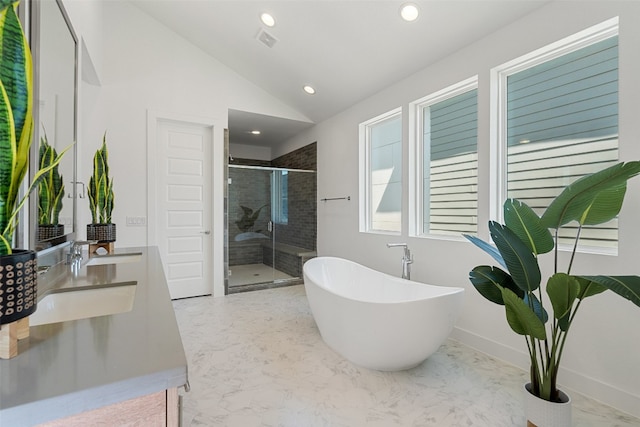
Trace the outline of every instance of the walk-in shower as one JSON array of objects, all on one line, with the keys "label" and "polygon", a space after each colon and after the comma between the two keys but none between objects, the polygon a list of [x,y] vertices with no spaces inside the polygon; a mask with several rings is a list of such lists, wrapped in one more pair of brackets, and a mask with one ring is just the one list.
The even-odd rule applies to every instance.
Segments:
[{"label": "walk-in shower", "polygon": [[227,208],[228,252],[227,293],[293,284],[302,282],[302,264],[308,259],[316,255],[316,208],[317,204],[315,171],[257,166],[228,165],[228,203]]}]

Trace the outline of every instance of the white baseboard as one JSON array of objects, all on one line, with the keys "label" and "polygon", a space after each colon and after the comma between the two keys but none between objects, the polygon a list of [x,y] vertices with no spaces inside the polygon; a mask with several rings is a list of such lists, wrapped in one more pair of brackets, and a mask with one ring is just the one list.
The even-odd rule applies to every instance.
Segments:
[{"label": "white baseboard", "polygon": [[[567,389],[571,392],[576,392],[636,417],[640,418],[640,395],[635,395],[572,370],[561,368],[560,376],[562,377],[562,387]],[[468,346],[526,371],[529,367],[529,358],[528,354],[505,345],[483,337],[461,328],[455,327],[450,337]]]}]

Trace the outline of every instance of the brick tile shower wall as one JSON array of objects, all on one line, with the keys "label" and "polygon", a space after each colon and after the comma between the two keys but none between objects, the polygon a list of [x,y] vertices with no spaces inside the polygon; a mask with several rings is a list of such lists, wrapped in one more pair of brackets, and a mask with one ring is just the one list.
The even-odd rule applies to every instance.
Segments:
[{"label": "brick tile shower wall", "polygon": [[[276,241],[312,250],[316,250],[317,226],[317,183],[316,174],[297,172],[289,173],[289,201],[288,224],[284,225],[280,224],[276,225]],[[294,169],[317,170],[317,142],[306,146],[277,158],[272,161],[273,166],[278,167]]]}]

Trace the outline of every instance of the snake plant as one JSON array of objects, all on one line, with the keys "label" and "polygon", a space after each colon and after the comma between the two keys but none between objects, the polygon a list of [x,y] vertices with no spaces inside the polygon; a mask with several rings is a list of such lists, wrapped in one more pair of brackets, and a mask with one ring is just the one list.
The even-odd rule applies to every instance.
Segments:
[{"label": "snake plant", "polygon": [[[38,186],[38,197],[39,201],[38,206],[38,225],[55,225],[59,224],[59,215],[62,208],[65,189],[62,176],[59,172],[57,164],[45,174]],[[50,146],[45,133],[40,142],[39,153],[39,157],[40,169],[44,169],[53,163],[58,156],[57,152],[54,147]]]},{"label": "snake plant", "polygon": [[113,178],[109,178],[108,151],[106,143],[106,132],[104,133],[102,146],[96,152],[93,159],[93,173],[89,181],[88,190],[89,201],[93,224],[108,224],[112,222],[112,213],[114,205]]},{"label": "snake plant", "polygon": [[19,2],[11,2],[4,0],[0,2],[0,234],[0,255],[11,254],[13,239],[18,222],[18,214],[32,191],[47,172],[58,164],[67,148],[52,163],[47,169],[37,171],[24,196],[20,198],[20,189],[28,169],[28,162],[33,130],[33,99],[32,62],[30,50],[16,11]]},{"label": "snake plant", "polygon": [[[578,310],[586,298],[610,290],[640,307],[640,276],[573,275],[571,270],[583,226],[601,224],[615,218],[620,211],[626,191],[628,180],[640,173],[640,162],[634,161],[615,165],[577,180],[565,188],[552,202],[540,218],[527,204],[514,199],[508,199],[504,204],[504,224],[489,221],[489,231],[495,246],[473,236],[465,235],[466,238],[493,257],[503,268],[485,265],[475,267],[469,274],[470,281],[480,294],[490,301],[505,307],[507,322],[514,332],[525,337],[530,359],[531,393],[547,401],[558,401],[559,393],[555,385],[563,351],[569,331]],[[559,268],[557,241],[561,228],[575,221],[578,226],[569,262],[564,273]],[[546,294],[552,310],[551,315],[545,308],[538,256],[554,251],[554,274],[549,277],[546,284]]]}]

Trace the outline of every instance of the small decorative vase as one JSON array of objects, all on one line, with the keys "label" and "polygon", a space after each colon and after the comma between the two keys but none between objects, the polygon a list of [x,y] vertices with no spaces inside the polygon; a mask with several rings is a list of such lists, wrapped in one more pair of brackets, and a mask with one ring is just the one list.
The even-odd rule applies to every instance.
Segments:
[{"label": "small decorative vase", "polygon": [[64,235],[64,224],[55,224],[53,225],[38,225],[37,241],[44,241]]},{"label": "small decorative vase", "polygon": [[527,421],[527,427],[571,427],[571,398],[563,392],[559,390],[560,402],[551,402],[540,398],[534,395],[530,392],[532,384],[528,383],[524,387],[524,411]]},{"label": "small decorative vase", "polygon": [[35,312],[37,307],[37,255],[36,251],[15,249],[12,254],[0,256],[0,359],[7,359],[16,356],[18,351],[17,340],[28,337],[28,316]]},{"label": "small decorative vase", "polygon": [[87,224],[87,240],[96,241],[101,243],[116,242],[116,223],[109,223],[107,224]]}]

